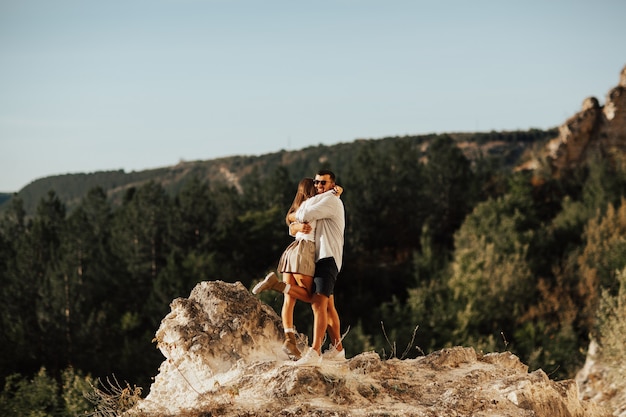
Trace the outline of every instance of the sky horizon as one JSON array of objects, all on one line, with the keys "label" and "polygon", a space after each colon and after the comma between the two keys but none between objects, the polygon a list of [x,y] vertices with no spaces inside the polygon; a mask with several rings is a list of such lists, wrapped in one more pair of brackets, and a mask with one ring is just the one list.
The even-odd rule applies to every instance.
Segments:
[{"label": "sky horizon", "polygon": [[438,133],[527,130],[555,128],[582,109],[582,100],[593,95],[603,104],[610,89],[617,86],[626,58],[623,53],[626,43],[625,0],[567,0],[514,2],[445,0],[438,2],[413,1],[323,0],[312,4],[270,0],[263,2],[228,0],[139,0],[95,2],[76,0],[0,0],[0,192],[17,192],[31,182],[48,176],[123,169],[127,172],[176,165],[179,161],[207,160],[236,155],[255,155],[384,137]]}]

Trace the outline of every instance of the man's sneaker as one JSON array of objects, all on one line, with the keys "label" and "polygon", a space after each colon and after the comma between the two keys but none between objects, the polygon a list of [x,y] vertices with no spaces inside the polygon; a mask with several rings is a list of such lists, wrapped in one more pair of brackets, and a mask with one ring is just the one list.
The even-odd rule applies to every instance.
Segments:
[{"label": "man's sneaker", "polygon": [[346,360],[345,355],[345,348],[340,351],[338,351],[334,345],[331,345],[329,349],[325,351],[322,355],[323,360],[332,361],[344,361]]},{"label": "man's sneaker", "polygon": [[292,364],[299,366],[304,366],[308,365],[311,366],[320,365],[322,360],[321,356],[312,348],[308,348],[306,354],[302,356],[299,360]]},{"label": "man's sneaker", "polygon": [[253,288],[252,293],[257,294],[263,291],[272,289],[276,291],[281,292],[285,289],[286,283],[279,281],[274,272],[270,272],[265,278],[264,280],[260,282]]}]

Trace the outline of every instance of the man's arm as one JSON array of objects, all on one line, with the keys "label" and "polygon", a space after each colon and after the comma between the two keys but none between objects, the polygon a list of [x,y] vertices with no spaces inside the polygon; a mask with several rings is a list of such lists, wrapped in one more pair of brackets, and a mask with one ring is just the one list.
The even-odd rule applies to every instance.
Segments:
[{"label": "man's arm", "polygon": [[[311,227],[306,223],[298,222],[296,216],[296,212],[288,214],[289,228],[289,234],[294,237],[297,232],[308,233],[311,231]],[[320,200],[331,195],[333,195],[339,198],[343,192],[343,187],[336,185],[335,187],[327,192],[311,197]]]},{"label": "man's arm", "polygon": [[296,212],[296,221],[303,223],[321,219],[334,217],[337,213],[338,205],[342,204],[339,199],[334,199],[335,195],[329,191],[310,198],[304,202]]}]

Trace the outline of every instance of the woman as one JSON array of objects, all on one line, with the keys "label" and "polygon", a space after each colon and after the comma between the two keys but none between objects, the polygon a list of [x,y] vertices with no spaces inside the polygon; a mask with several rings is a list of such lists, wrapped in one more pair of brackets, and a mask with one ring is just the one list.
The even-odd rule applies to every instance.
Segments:
[{"label": "woman", "polygon": [[[315,270],[315,221],[303,226],[303,231],[296,233],[294,241],[285,249],[278,263],[278,270],[282,273],[283,281],[279,281],[274,272],[271,272],[251,290],[255,294],[270,289],[284,293],[284,299],[281,314],[285,335],[285,340],[283,344],[283,350],[292,360],[297,360],[301,357],[301,353],[297,347],[295,328],[293,324],[293,315],[296,301],[297,299],[311,304],[312,298],[313,275]],[[291,206],[286,215],[286,224],[290,225],[289,218],[290,214],[295,213],[301,205],[305,204],[308,199],[316,195],[316,189],[313,178],[305,178],[299,183],[297,192]],[[341,186],[331,191],[315,198],[325,198],[335,196],[339,197],[342,191]]]}]

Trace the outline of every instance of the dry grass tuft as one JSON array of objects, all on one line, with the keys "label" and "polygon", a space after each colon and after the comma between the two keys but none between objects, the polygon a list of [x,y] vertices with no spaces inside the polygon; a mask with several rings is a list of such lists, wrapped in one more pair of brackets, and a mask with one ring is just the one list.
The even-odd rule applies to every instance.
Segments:
[{"label": "dry grass tuft", "polygon": [[106,377],[106,386],[98,378],[96,385],[91,385],[92,391],[85,394],[85,396],[95,407],[95,411],[87,415],[90,417],[118,417],[136,405],[141,399],[141,387],[133,386],[132,388],[126,381],[123,387],[117,380],[114,375],[111,379]]}]

